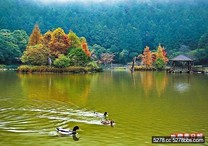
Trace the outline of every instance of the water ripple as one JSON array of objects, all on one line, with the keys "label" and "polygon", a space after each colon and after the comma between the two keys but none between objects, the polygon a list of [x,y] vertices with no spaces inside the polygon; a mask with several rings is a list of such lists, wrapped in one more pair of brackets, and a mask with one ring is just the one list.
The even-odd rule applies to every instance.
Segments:
[{"label": "water ripple", "polygon": [[[0,130],[7,132],[20,133],[38,133],[50,135],[54,135],[58,134],[55,131],[55,127],[68,127],[69,122],[70,123],[81,123],[86,124],[101,125],[100,119],[95,116],[94,111],[88,111],[85,109],[68,108],[60,107],[56,108],[50,109],[50,107],[46,106],[47,107],[43,107],[40,105],[34,105],[28,106],[24,107],[19,106],[17,107],[4,107],[0,108]],[[97,114],[101,114],[103,113],[99,113]],[[56,134],[52,133],[55,132]]]}]

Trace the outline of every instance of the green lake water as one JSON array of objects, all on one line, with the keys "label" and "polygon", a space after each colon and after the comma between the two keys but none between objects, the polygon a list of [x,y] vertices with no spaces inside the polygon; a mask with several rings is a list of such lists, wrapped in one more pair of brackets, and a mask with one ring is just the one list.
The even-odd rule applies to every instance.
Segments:
[{"label": "green lake water", "polygon": [[[163,72],[135,72],[133,75],[129,72],[107,72],[91,74],[17,74],[16,72],[2,71],[0,74],[0,134],[1,138],[0,143],[1,146],[42,145],[54,146],[79,145],[89,146],[94,145],[107,145],[112,146],[116,145],[120,146],[124,145],[141,146],[156,145],[154,146],[177,145],[177,146],[188,145],[200,146],[208,145],[207,142],[204,144],[152,144],[151,139],[152,136],[168,136],[174,133],[204,133],[208,142],[208,74],[167,74]],[[55,127],[72,128],[77,125],[80,127],[77,137],[62,137],[57,135]],[[104,113],[106,110],[109,114],[108,118],[113,119],[117,124],[113,127],[102,125],[99,118],[95,117],[93,112]]]}]

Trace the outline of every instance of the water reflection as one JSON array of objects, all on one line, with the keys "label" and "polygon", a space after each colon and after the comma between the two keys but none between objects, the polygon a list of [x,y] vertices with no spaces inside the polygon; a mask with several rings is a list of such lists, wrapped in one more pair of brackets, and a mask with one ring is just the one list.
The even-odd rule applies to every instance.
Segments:
[{"label": "water reflection", "polygon": [[191,75],[189,74],[184,74],[186,75],[182,74],[184,75],[179,74],[178,76],[177,74],[172,77],[172,81],[174,84],[174,88],[177,92],[181,93],[188,92],[190,90],[191,86]]},{"label": "water reflection", "polygon": [[[1,141],[1,145],[28,145],[36,143],[36,145],[74,145],[75,140],[79,140],[79,145],[110,145],[114,144],[119,145],[149,145],[150,139],[152,135],[167,135],[178,132],[201,132],[207,135],[208,127],[207,123],[208,119],[207,114],[208,109],[207,98],[207,90],[208,76],[200,74],[193,74],[189,76],[186,74],[166,74],[163,72],[136,72],[132,76],[130,72],[105,72],[98,74],[81,75],[39,74],[10,74],[6,73],[0,75],[0,83],[1,87],[0,98],[0,134],[4,137]],[[67,128],[72,127],[76,125],[80,126],[83,130],[75,137],[57,138],[56,127],[60,127]],[[105,111],[109,112],[109,117],[115,120],[117,124],[114,129],[101,125],[100,118],[95,118],[94,111],[101,113]],[[182,92],[178,89],[183,89]]]},{"label": "water reflection", "polygon": [[72,136],[74,141],[79,141],[80,137],[79,139],[76,135],[77,134],[73,134]]},{"label": "water reflection", "polygon": [[22,89],[20,85],[19,87],[19,82],[21,81],[16,74],[16,73],[8,71],[7,72],[3,71],[5,72],[0,71],[0,97],[12,97],[14,96],[13,93],[17,93],[15,95],[15,97],[22,97]]},{"label": "water reflection", "polygon": [[21,79],[21,83],[24,94],[24,96],[28,98],[29,99],[46,100],[50,99],[51,100],[57,100],[63,102],[67,102],[76,105],[81,106],[85,106],[87,103],[88,97],[90,93],[91,89],[91,83],[94,78],[93,75],[63,75],[43,74],[18,74],[19,78]]},{"label": "water reflection", "polygon": [[191,86],[187,83],[176,83],[175,86],[175,90],[177,90],[177,91],[182,93],[188,91],[190,87]]},{"label": "water reflection", "polygon": [[154,92],[155,90],[156,89],[158,97],[160,97],[162,93],[164,93],[165,90],[167,86],[168,82],[168,78],[167,74],[166,74],[162,72],[141,72],[140,75],[141,79],[141,83],[146,96],[149,96],[149,94]]}]

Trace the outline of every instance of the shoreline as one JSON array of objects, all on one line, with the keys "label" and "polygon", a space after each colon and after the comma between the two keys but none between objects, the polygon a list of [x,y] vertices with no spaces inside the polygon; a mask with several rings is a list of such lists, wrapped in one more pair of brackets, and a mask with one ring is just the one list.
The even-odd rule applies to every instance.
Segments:
[{"label": "shoreline", "polygon": [[[109,67],[105,68],[100,67],[98,68],[86,67],[76,66],[72,66],[64,68],[58,68],[51,66],[53,67],[47,66],[37,66],[25,65],[15,66],[10,67],[5,65],[4,66],[3,68],[0,68],[0,71],[15,71],[19,73],[89,73],[102,72],[106,70],[119,71],[126,71],[130,70],[128,65],[117,66],[112,68]],[[169,67],[162,70],[156,70],[155,68],[151,68],[135,67],[135,70],[133,70],[137,72],[140,71],[154,71],[164,71],[168,72]],[[190,72],[193,73],[208,73],[208,67],[203,67],[205,68],[201,69],[201,65],[199,70],[198,66],[194,66],[192,71]],[[176,72],[173,73],[181,73],[176,71]]]},{"label": "shoreline", "polygon": [[16,71],[18,72],[16,73],[92,73],[101,72],[104,70],[101,68],[94,68],[86,67],[72,66],[64,68],[59,68],[47,66],[32,66],[26,65],[22,65],[18,67]]}]

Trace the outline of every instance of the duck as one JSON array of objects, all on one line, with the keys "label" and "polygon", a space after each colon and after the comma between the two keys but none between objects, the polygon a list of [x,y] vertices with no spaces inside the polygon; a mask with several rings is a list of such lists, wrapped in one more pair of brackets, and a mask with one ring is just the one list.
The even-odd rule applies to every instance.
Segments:
[{"label": "duck", "polygon": [[80,127],[76,126],[72,129],[74,130],[65,129],[61,128],[56,128],[57,132],[62,135],[73,135],[77,134],[76,130],[80,129],[78,128]]},{"label": "duck", "polygon": [[106,121],[102,121],[100,122],[104,125],[110,125],[112,128],[115,124],[115,121],[111,120],[104,120]]}]

